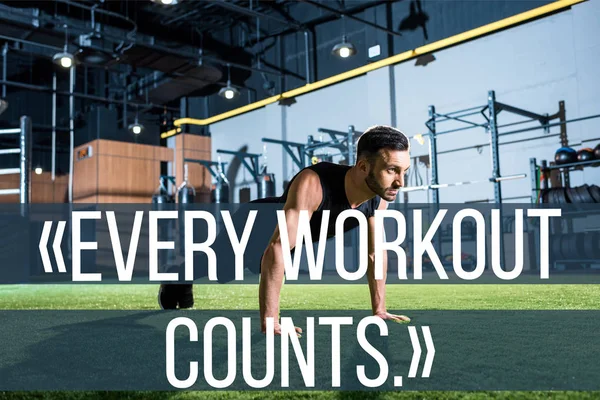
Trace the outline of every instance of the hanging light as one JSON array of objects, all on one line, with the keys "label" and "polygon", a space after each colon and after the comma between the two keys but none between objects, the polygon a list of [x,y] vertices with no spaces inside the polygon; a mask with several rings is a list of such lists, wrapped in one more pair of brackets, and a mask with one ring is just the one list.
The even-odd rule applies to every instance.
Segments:
[{"label": "hanging light", "polygon": [[354,55],[358,52],[355,47],[352,43],[348,42],[346,34],[346,29],[344,15],[342,15],[342,42],[335,45],[332,50],[332,54],[341,58],[347,58]]},{"label": "hanging light", "polygon": [[65,42],[63,51],[55,54],[53,57],[53,62],[59,65],[64,68],[69,69],[74,65],[74,56],[68,52],[68,38],[67,25],[64,25],[65,31]]},{"label": "hanging light", "polygon": [[342,41],[334,46],[332,50],[333,54],[341,58],[347,58],[354,55],[358,52],[355,47],[352,43],[348,42],[346,37],[344,34]]},{"label": "hanging light", "polygon": [[233,99],[239,95],[239,91],[235,88],[231,86],[227,85],[229,86],[223,88],[219,91],[219,95],[229,100]]},{"label": "hanging light", "polygon": [[128,130],[135,135],[138,135],[142,133],[145,128],[140,122],[139,124],[138,116],[138,112],[136,109],[136,116],[134,122],[128,126]]},{"label": "hanging light", "polygon": [[36,167],[34,171],[36,173],[34,174],[41,175],[43,171],[44,170],[40,167]]},{"label": "hanging light", "polygon": [[137,116],[133,124],[131,124],[128,126],[128,130],[132,133],[136,135],[138,135],[142,133],[144,129],[144,127],[143,125],[139,123]]},{"label": "hanging light", "polygon": [[221,89],[218,94],[228,100],[234,99],[235,97],[239,96],[239,92],[236,88],[231,85],[230,76],[230,68],[229,64],[227,65],[228,71],[228,75],[227,86],[222,88]]}]

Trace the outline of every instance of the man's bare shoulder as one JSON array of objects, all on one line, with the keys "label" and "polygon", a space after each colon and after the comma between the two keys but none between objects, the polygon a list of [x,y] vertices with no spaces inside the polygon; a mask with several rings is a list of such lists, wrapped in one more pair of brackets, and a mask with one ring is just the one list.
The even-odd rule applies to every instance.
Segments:
[{"label": "man's bare shoulder", "polygon": [[296,176],[291,185],[288,194],[288,204],[305,208],[309,208],[315,210],[320,204],[323,197],[323,193],[321,183],[319,176],[316,172],[309,169],[305,169]]}]

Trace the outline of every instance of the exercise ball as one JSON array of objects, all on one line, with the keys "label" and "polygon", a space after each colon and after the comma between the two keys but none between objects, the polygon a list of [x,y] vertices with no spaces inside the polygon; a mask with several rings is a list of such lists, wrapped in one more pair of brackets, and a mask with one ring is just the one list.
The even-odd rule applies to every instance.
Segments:
[{"label": "exercise ball", "polygon": [[599,144],[594,148],[593,153],[594,157],[593,157],[596,162],[591,165],[593,167],[599,167],[600,165],[600,144]]},{"label": "exercise ball", "polygon": [[555,156],[555,163],[558,165],[572,163],[577,161],[577,152],[573,149],[569,147],[561,147],[556,151]]},{"label": "exercise ball", "polygon": [[580,149],[577,153],[577,160],[580,162],[590,161],[594,160],[594,150],[590,148],[582,148],[584,149]]}]

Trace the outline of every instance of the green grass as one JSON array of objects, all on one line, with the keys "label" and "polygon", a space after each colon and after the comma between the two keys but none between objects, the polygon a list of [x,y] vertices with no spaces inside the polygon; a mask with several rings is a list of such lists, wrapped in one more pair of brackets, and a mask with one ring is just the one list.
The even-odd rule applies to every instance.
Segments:
[{"label": "green grass", "polygon": [[[565,310],[600,309],[600,285],[388,285],[387,296],[388,309],[400,312],[404,310]],[[274,399],[378,399],[467,399],[600,399],[600,392],[385,392],[379,393],[359,392],[242,392],[229,391],[223,392],[0,392],[0,399],[69,399],[139,399],[168,400],[203,399],[261,399],[266,397]],[[95,309],[148,310],[157,309],[156,297],[157,285],[14,285],[0,287],[0,309]],[[282,314],[287,310],[369,310],[369,289],[364,285],[286,285],[282,293]],[[243,309],[248,310],[258,310],[257,285],[195,285],[196,309],[225,310]]]},{"label": "green grass", "polygon": [[[600,309],[600,285],[466,285],[389,285],[387,289],[387,302],[389,310],[458,310],[462,309],[479,310],[533,310]],[[153,285],[6,285],[0,287],[0,309],[100,309],[143,310],[156,309],[157,286]],[[366,310],[370,308],[368,288],[364,285],[285,285],[282,294],[281,310]],[[257,285],[195,285],[196,309],[227,310],[258,310]]]}]

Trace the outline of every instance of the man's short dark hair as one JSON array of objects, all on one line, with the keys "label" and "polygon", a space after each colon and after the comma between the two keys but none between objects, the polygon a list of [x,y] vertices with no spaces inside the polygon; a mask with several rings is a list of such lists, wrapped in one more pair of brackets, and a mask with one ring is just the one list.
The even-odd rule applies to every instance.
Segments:
[{"label": "man's short dark hair", "polygon": [[357,160],[364,156],[372,165],[381,149],[386,149],[398,151],[405,151],[409,150],[410,146],[409,140],[405,134],[398,130],[389,126],[378,125],[368,128],[360,137],[357,144]]}]

